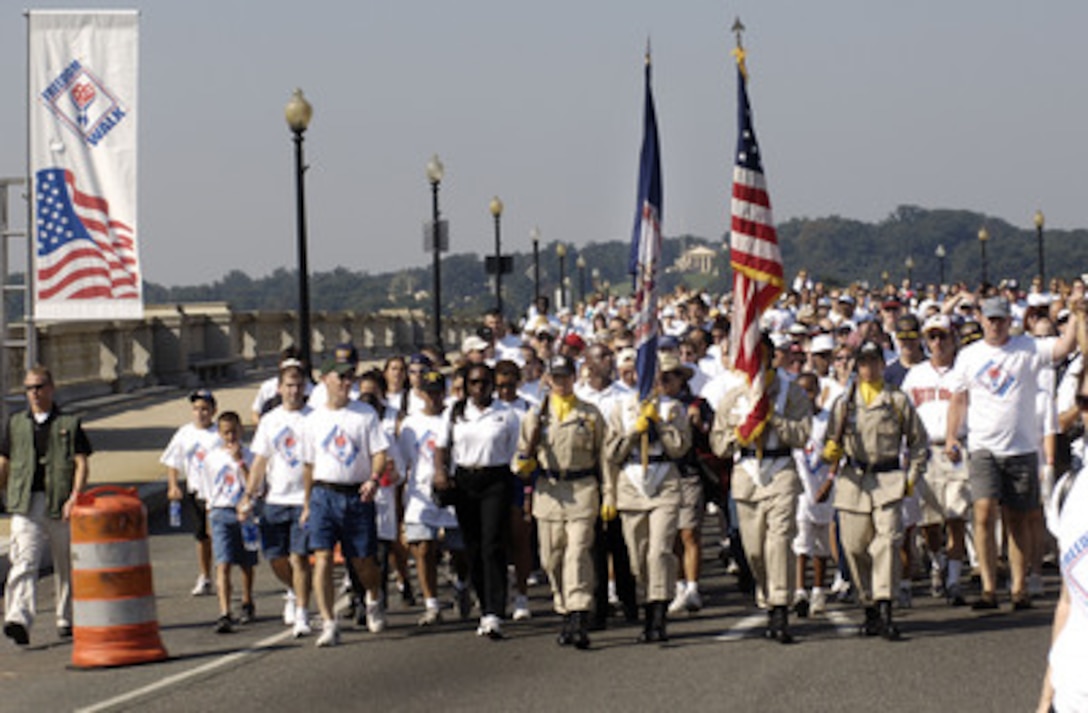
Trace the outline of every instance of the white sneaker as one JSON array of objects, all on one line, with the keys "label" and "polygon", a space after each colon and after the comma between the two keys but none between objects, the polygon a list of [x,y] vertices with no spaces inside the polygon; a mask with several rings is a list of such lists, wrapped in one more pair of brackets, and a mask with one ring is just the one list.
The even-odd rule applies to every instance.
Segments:
[{"label": "white sneaker", "polygon": [[687,602],[686,590],[682,589],[678,589],[672,601],[669,605],[667,610],[668,614],[673,615],[678,614],[686,610]]},{"label": "white sneaker", "polygon": [[380,602],[366,603],[366,622],[368,630],[372,633],[381,633],[386,627],[386,618],[384,610]]},{"label": "white sneaker", "polygon": [[827,607],[827,596],[825,590],[813,588],[810,603],[810,612],[812,615],[825,614]]},{"label": "white sneaker", "polygon": [[195,585],[191,592],[191,596],[209,596],[215,593],[211,580],[203,575],[199,575]]},{"label": "white sneaker", "polygon": [[427,608],[418,620],[418,626],[423,627],[433,626],[441,623],[442,619],[441,611],[436,608]]},{"label": "white sneaker", "polygon": [[340,639],[338,626],[335,620],[328,620],[323,622],[322,627],[322,632],[316,641],[315,647],[329,647],[338,645]]},{"label": "white sneaker", "polygon": [[308,611],[298,606],[293,617],[293,634],[294,638],[301,638],[312,634],[312,630],[309,621]]},{"label": "white sneaker", "polygon": [[284,597],[283,621],[286,626],[291,626],[295,623],[296,619],[297,600],[296,596],[292,591],[288,590]]},{"label": "white sneaker", "polygon": [[501,627],[501,621],[496,615],[483,615],[480,620],[480,624],[477,629],[477,636],[485,636],[494,640],[498,640],[503,638]]},{"label": "white sneaker", "polygon": [[688,590],[685,596],[685,609],[689,612],[698,612],[703,607],[701,596],[698,590]]},{"label": "white sneaker", "polygon": [[528,596],[519,594],[515,597],[513,613],[512,617],[514,621],[521,621],[531,619],[531,612],[528,606]]}]

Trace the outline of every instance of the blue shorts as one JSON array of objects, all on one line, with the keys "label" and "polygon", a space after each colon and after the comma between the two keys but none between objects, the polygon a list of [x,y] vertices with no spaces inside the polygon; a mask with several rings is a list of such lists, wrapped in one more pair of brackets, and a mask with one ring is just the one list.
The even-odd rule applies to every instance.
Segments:
[{"label": "blue shorts", "polygon": [[338,541],[341,545],[344,558],[364,558],[375,556],[377,539],[375,506],[373,502],[362,502],[357,492],[340,492],[315,485],[311,490],[310,505],[310,516],[307,525],[310,546],[313,551],[332,550]]},{"label": "blue shorts", "polygon": [[307,532],[299,526],[298,520],[302,510],[301,506],[267,504],[265,503],[260,521],[262,547],[265,557],[271,560],[286,557],[292,554],[304,556],[308,555]]},{"label": "blue shorts", "polygon": [[234,508],[211,508],[208,515],[211,527],[211,534],[214,559],[217,564],[233,564],[245,567],[253,567],[257,562],[257,553],[244,547],[240,523]]}]

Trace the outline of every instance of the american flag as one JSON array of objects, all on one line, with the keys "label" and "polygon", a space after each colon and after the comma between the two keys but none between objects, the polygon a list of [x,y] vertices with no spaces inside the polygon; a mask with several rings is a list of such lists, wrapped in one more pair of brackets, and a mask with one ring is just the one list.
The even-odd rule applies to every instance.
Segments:
[{"label": "american flag", "polygon": [[139,278],[133,231],[127,224],[111,218],[108,200],[80,190],[71,171],[58,168],[51,168],[37,171],[37,296],[38,300],[121,299],[139,299]]},{"label": "american flag", "polygon": [[745,446],[758,438],[769,418],[769,401],[766,392],[766,381],[760,351],[760,316],[782,293],[784,283],[782,262],[758,145],[752,123],[747,91],[747,74],[743,49],[739,45],[736,51],[738,74],[738,134],[731,203],[731,264],[734,275],[734,288],[731,345],[735,368],[744,373],[750,388],[750,410],[737,432],[738,439]]},{"label": "american flag", "polygon": [[661,222],[663,205],[658,136],[651,84],[651,70],[650,55],[647,50],[645,69],[644,133],[641,151],[637,203],[628,271],[634,278],[636,368],[639,394],[642,400],[648,399],[653,388],[657,367],[657,347],[658,327],[656,285],[661,253]]}]

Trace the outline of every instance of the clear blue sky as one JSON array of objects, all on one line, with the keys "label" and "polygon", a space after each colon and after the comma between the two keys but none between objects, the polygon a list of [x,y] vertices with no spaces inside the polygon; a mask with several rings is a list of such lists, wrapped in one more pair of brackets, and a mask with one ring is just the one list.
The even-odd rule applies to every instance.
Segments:
[{"label": "clear blue sky", "polygon": [[[514,249],[529,249],[528,231],[539,224],[544,241],[560,239],[576,245],[630,236],[641,126],[642,56],[647,35],[652,35],[655,88],[663,154],[666,235],[720,236],[725,230],[736,113],[731,24],[738,13],[747,26],[751,100],[777,220],[832,215],[878,221],[902,203],[978,210],[1026,227],[1039,207],[1054,228],[1083,227],[1088,149],[1087,42],[1088,4],[1072,0],[1032,3],[1003,0],[913,3],[604,0],[355,2],[189,0],[133,3],[141,10],[140,249],[146,279],[168,285],[206,283],[237,267],[257,276],[295,264],[292,146],[282,111],[294,86],[301,86],[315,108],[307,140],[311,268],[324,271],[340,265],[373,272],[427,264],[420,230],[431,209],[425,162],[436,151],[447,167],[441,197],[454,251],[490,252],[494,236],[487,202],[497,193],[505,203],[503,240]],[[10,3],[0,24],[0,93],[7,98],[0,122],[0,175],[21,175],[25,169],[25,21]],[[53,2],[48,7],[118,7],[118,2]]]}]

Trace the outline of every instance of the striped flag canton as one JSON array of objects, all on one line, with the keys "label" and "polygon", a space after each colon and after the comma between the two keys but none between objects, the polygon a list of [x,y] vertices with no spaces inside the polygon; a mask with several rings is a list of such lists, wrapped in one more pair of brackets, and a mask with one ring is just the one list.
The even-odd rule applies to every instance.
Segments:
[{"label": "striped flag canton", "polygon": [[78,190],[72,171],[55,168],[40,170],[37,175],[37,217],[38,299],[135,299],[139,297],[137,263],[132,229],[124,223],[111,218],[109,204],[104,198]]}]

